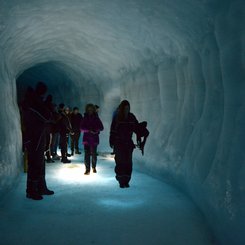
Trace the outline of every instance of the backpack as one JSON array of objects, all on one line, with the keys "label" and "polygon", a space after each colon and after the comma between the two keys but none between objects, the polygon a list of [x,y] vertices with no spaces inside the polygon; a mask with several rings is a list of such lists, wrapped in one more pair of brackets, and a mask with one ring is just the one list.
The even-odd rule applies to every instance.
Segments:
[{"label": "backpack", "polygon": [[[144,154],[144,148],[147,138],[149,135],[149,130],[147,128],[147,122],[145,121],[142,122],[137,124],[136,132],[137,138],[137,147],[141,150],[142,154],[143,156]],[[143,142],[141,138],[143,137]]]}]

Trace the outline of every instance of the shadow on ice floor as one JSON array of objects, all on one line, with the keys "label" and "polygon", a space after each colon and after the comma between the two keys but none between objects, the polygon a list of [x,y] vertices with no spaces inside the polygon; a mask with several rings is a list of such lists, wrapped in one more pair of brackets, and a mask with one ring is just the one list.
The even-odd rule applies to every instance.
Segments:
[{"label": "shadow on ice floor", "polygon": [[10,191],[0,203],[0,244],[5,245],[37,245],[41,244],[68,245],[92,244],[107,245],[136,245],[140,244],[163,245],[210,245],[212,239],[208,229],[204,224],[202,217],[196,208],[184,195],[165,183],[141,173],[134,171],[132,180],[128,189],[120,189],[114,177],[114,161],[108,157],[98,157],[98,173],[84,176],[84,166],[82,162],[82,156],[72,158],[72,164],[52,163],[46,165],[46,177],[49,188],[55,191],[55,196],[45,196],[42,201],[33,201],[25,197],[25,187],[26,177],[23,173],[17,186]]}]

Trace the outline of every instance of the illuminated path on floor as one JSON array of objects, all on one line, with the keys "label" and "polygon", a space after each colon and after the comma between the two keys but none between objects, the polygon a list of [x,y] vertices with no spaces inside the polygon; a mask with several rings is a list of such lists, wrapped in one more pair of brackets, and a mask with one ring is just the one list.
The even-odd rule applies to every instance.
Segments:
[{"label": "illuminated path on floor", "polygon": [[25,185],[26,177],[23,173],[17,186],[6,195],[0,204],[0,244],[9,245],[21,244],[26,245],[50,244],[63,245],[89,244],[122,245],[128,244],[136,245],[140,244],[179,245],[207,245],[212,244],[212,239],[209,231],[204,224],[202,217],[193,204],[182,194],[172,187],[158,180],[141,173],[134,171],[132,180],[128,189],[120,189],[114,177],[114,160],[103,157],[98,157],[98,173],[84,176],[84,168],[81,157],[73,157],[71,164],[63,164],[59,162],[47,164],[46,177],[49,188],[55,191],[55,196],[44,196],[43,201],[33,201],[25,197]]}]

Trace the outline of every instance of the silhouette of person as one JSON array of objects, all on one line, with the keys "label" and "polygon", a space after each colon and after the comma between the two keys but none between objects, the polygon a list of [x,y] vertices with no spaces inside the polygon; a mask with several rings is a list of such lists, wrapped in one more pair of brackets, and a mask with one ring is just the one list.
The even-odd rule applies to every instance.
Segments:
[{"label": "silhouette of person", "polygon": [[54,104],[53,116],[53,120],[52,135],[51,150],[52,160],[60,160],[60,158],[57,153],[58,146],[60,141],[60,121],[62,117],[60,113],[58,111],[58,106]]},{"label": "silhouette of person", "polygon": [[130,111],[130,105],[127,100],[123,100],[120,104],[117,111],[112,120],[110,131],[110,140],[109,138],[110,146],[114,149],[116,166],[115,167],[116,178],[119,183],[120,188],[128,188],[131,177],[132,171],[132,154],[135,147],[132,138],[133,133],[136,133],[137,131],[138,120],[136,118]]},{"label": "silhouette of person", "polygon": [[51,118],[53,122],[48,125],[47,124],[46,135],[46,149],[45,147],[46,162],[50,163],[55,161],[51,159],[51,147],[53,134],[54,122],[54,106],[52,98],[52,95],[48,95],[45,100],[44,102],[51,115]]},{"label": "silhouette of person", "polygon": [[79,111],[78,107],[74,107],[70,117],[72,128],[74,133],[75,134],[71,135],[71,155],[74,155],[74,148],[75,150],[75,154],[81,154],[81,152],[79,150],[79,139],[81,134],[80,127],[83,117],[79,112]]},{"label": "silhouette of person", "polygon": [[69,116],[70,111],[69,107],[63,107],[60,113],[61,117],[60,122],[59,120],[60,127],[59,125],[60,131],[60,145],[62,158],[61,161],[62,162],[65,164],[67,163],[71,163],[71,161],[66,157],[70,156],[67,151],[68,145],[69,134],[73,135],[74,134],[73,131]]},{"label": "silhouette of person", "polygon": [[96,168],[97,162],[97,147],[99,143],[99,134],[104,128],[102,123],[97,113],[96,114],[96,109],[94,105],[92,104],[87,104],[85,110],[84,117],[81,124],[81,129],[84,133],[83,138],[84,149],[85,155],[84,159],[85,165],[86,170],[84,174],[89,176],[90,172],[90,159],[92,156],[92,164],[93,172],[95,173],[97,172]]},{"label": "silhouette of person", "polygon": [[30,87],[28,88],[26,93],[25,98],[22,104],[22,108],[24,128],[25,129],[23,133],[24,145],[27,151],[28,165],[27,176],[27,180],[26,197],[35,200],[39,200],[43,199],[42,195],[51,195],[55,193],[48,189],[46,184],[45,175],[45,161],[44,156],[46,141],[46,131],[51,118],[50,112],[44,102],[43,97],[47,90],[47,86],[42,82],[38,82],[34,90]]}]

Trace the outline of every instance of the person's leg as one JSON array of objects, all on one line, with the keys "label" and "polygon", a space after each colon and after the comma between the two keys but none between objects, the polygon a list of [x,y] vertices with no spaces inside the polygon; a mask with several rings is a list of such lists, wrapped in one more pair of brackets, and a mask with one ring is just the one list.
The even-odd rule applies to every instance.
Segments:
[{"label": "person's leg", "polygon": [[50,160],[49,149],[50,136],[51,135],[47,132],[45,136],[45,152],[46,160],[49,161]]},{"label": "person's leg", "polygon": [[72,155],[68,153],[69,142],[70,138],[70,134],[68,132],[66,135],[66,156],[69,157]]},{"label": "person's leg", "polygon": [[91,146],[92,161],[92,166],[94,174],[95,173],[97,172],[96,168],[97,162],[97,146]]},{"label": "person's leg", "polygon": [[56,134],[56,139],[54,147],[54,152],[56,156],[58,155],[57,152],[57,150],[60,144],[60,134],[58,131]]},{"label": "person's leg", "polygon": [[46,153],[46,159],[48,163],[54,162],[51,158],[51,149],[52,139],[53,137],[51,133],[50,132],[47,136],[47,140],[46,138],[47,142],[46,140],[47,144],[46,142],[47,145],[45,151],[46,151],[45,155]]},{"label": "person's leg", "polygon": [[61,152],[62,160],[66,159],[66,136],[62,134],[61,133],[60,140],[60,144]]},{"label": "person's leg", "polygon": [[75,153],[77,154],[81,154],[81,152],[79,150],[79,140],[81,133],[80,132],[76,132],[75,135]]},{"label": "person's leg", "polygon": [[59,144],[59,133],[53,133],[52,135],[51,150],[52,159],[55,160],[60,160],[60,158],[57,153],[57,149]]},{"label": "person's leg", "polygon": [[122,146],[115,146],[115,161],[116,165],[115,168],[116,178],[119,183],[120,187],[123,188],[125,187],[124,176],[124,147]]},{"label": "person's leg", "polygon": [[56,152],[55,148],[55,144],[57,136],[55,132],[54,134],[52,134],[51,149],[51,153],[52,157],[55,156]]},{"label": "person's leg", "polygon": [[70,163],[71,161],[67,159],[67,138],[65,134],[61,134],[60,138],[60,142],[61,152],[62,157],[61,161],[64,163]]},{"label": "person's leg", "polygon": [[124,179],[125,187],[129,187],[129,183],[131,179],[132,171],[132,159],[133,149],[131,148],[129,148],[125,150],[125,157],[124,174]]},{"label": "person's leg", "polygon": [[39,187],[41,182],[41,176],[45,175],[45,167],[44,154],[46,142],[46,135],[44,134],[36,134],[36,137],[31,138],[31,143],[27,146],[28,156],[28,165],[27,182],[27,186],[26,193],[28,198],[31,198],[35,200],[40,200],[43,198],[42,197],[39,191]]},{"label": "person's leg", "polygon": [[54,192],[48,189],[46,184],[45,173],[46,173],[45,169],[45,165],[44,152],[44,148],[42,144],[42,142],[40,142],[40,145],[36,152],[36,153],[38,157],[37,161],[39,161],[39,165],[40,171],[38,186],[38,191],[40,195],[53,195],[54,193]]},{"label": "person's leg", "polygon": [[[27,180],[26,197],[29,198],[36,200],[40,200],[43,199],[41,195],[40,195],[38,191],[39,175],[40,175],[38,171],[39,170],[38,165],[37,156],[34,147],[30,146],[28,146],[27,151],[28,165],[27,176]],[[34,142],[31,143],[34,144]]]},{"label": "person's leg", "polygon": [[90,146],[88,145],[84,145],[84,159],[85,167],[86,171],[85,169],[85,174],[89,174],[90,172],[90,154],[91,156],[90,150]]},{"label": "person's leg", "polygon": [[71,155],[74,155],[74,151],[75,141],[75,134],[73,135],[71,135]]},{"label": "person's leg", "polygon": [[117,147],[115,147],[115,158],[116,166],[115,168],[116,178],[118,181],[120,185],[120,187],[129,187],[129,182],[131,178],[132,170],[132,156],[133,148],[122,145],[123,146]]}]

